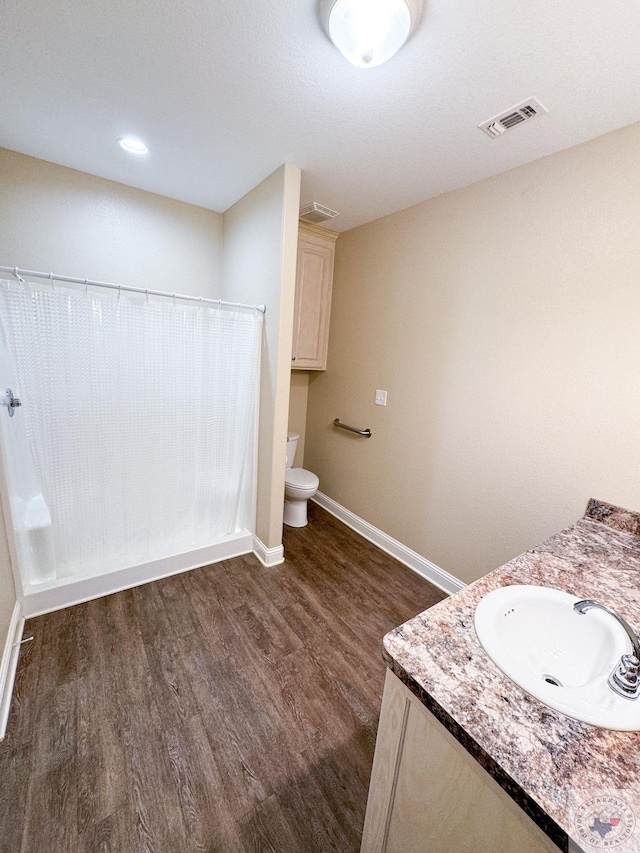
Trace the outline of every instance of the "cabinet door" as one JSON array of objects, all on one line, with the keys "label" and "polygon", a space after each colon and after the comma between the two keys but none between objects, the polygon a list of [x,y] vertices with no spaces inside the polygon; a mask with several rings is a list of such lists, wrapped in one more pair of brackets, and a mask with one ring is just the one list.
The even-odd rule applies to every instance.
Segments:
[{"label": "cabinet door", "polygon": [[396,782],[393,805],[390,816],[385,853],[468,853],[560,853],[559,849],[461,745],[415,697],[410,697],[410,708]]},{"label": "cabinet door", "polygon": [[449,732],[391,672],[387,671],[361,849],[361,853],[501,853],[560,853],[559,849]]},{"label": "cabinet door", "polygon": [[335,244],[336,235],[324,234],[305,230],[301,227],[299,235],[294,318],[294,329],[292,355],[292,369],[326,369]]}]

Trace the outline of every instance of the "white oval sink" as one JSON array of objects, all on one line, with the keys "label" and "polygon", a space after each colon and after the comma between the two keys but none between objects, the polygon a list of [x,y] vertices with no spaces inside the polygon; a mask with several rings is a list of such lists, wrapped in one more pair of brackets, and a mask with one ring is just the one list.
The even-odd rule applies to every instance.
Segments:
[{"label": "white oval sink", "polygon": [[563,591],[539,586],[514,585],[497,589],[483,597],[476,607],[474,621],[476,633],[484,649],[496,665],[513,681],[527,692],[550,707],[575,719],[608,729],[640,732],[640,699],[633,700],[616,695],[607,683],[622,654],[631,652],[631,643],[621,625],[607,613],[593,609],[582,615],[574,611],[573,606],[579,599]]}]

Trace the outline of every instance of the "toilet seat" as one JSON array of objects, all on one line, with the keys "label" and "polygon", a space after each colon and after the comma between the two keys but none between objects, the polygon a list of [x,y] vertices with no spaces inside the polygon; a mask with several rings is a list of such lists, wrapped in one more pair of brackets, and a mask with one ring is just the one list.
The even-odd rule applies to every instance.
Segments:
[{"label": "toilet seat", "polygon": [[316,490],[319,485],[319,478],[313,473],[302,468],[294,468],[285,470],[285,486],[291,486],[303,490]]}]

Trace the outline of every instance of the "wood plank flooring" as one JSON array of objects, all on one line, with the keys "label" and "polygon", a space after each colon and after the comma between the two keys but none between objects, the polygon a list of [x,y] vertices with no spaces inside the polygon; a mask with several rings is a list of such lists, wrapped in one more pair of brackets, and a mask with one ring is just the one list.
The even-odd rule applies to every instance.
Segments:
[{"label": "wood plank flooring", "polygon": [[8,734],[0,744],[0,852],[5,853],[342,853],[359,851],[384,675],[380,646],[384,632],[443,598],[444,594],[349,530],[318,507],[310,505],[310,525],[300,530],[285,528],[286,563],[267,570],[252,556],[237,558],[31,620],[26,627],[36,638],[22,648]]}]

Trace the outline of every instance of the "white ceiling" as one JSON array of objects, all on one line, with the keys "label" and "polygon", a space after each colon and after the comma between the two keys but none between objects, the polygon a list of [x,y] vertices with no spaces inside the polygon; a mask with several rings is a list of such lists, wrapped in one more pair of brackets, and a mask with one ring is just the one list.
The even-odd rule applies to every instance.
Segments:
[{"label": "white ceiling", "polygon": [[[0,145],[61,164],[222,212],[285,161],[303,168],[302,204],[314,200],[342,212],[330,225],[341,231],[640,120],[640,6],[637,0],[427,0],[420,29],[394,59],[377,69],[352,68],[328,41],[318,22],[317,0],[50,0],[2,0],[0,15]],[[475,126],[531,96],[537,96],[550,112],[492,141]],[[132,158],[115,145],[117,137],[138,134],[152,149],[148,158]]]}]

